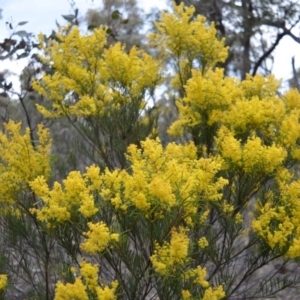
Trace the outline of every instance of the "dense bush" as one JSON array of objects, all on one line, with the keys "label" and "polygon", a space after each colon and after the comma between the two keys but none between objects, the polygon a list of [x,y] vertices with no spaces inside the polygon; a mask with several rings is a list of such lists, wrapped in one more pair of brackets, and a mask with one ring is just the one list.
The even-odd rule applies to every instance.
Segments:
[{"label": "dense bush", "polygon": [[[84,172],[72,170],[64,180],[58,180],[52,163],[51,140],[48,130],[40,124],[36,140],[32,140],[29,129],[23,134],[19,123],[9,122],[0,136],[1,221],[2,239],[7,248],[2,253],[1,270],[8,274],[7,293],[14,282],[22,280],[32,287],[28,292],[30,299],[181,299],[242,299],[271,296],[285,288],[299,284],[299,276],[281,271],[290,263],[297,261],[300,251],[300,184],[298,173],[300,123],[300,94],[294,89],[282,95],[278,92],[280,84],[274,77],[249,76],[243,81],[225,76],[217,64],[226,60],[227,48],[216,37],[216,29],[202,17],[193,18],[194,9],[174,5],[174,13],[163,13],[154,33],[149,35],[149,48],[155,49],[156,57],[134,47],[128,53],[120,43],[106,44],[106,27],[99,27],[90,34],[82,35],[77,27],[61,29],[50,44],[41,36],[42,62],[52,70],[34,83],[33,88],[52,103],[50,108],[38,104],[38,110],[48,119],[67,118],[80,134],[85,144],[84,152],[93,163]],[[158,136],[160,123],[158,113],[166,108],[154,103],[155,90],[162,85],[168,88],[167,93],[176,99],[177,119],[167,130],[174,140],[168,144]],[[4,288],[6,277],[2,274],[0,288]]]}]

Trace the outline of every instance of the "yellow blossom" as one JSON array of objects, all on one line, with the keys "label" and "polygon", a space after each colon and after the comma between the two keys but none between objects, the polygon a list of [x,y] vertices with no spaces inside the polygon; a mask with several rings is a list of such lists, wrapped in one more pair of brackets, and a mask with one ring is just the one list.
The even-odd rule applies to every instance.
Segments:
[{"label": "yellow blossom", "polygon": [[0,274],[0,291],[5,289],[7,285],[7,275],[5,274]]},{"label": "yellow blossom", "polygon": [[[54,227],[59,223],[67,221],[75,214],[79,212],[85,217],[92,217],[98,210],[95,206],[94,199],[92,193],[100,188],[100,175],[97,176],[98,168],[92,166],[87,169],[86,173],[82,175],[79,171],[74,171],[70,172],[67,178],[63,180],[63,184],[55,182],[52,189],[49,189],[48,185],[44,177],[40,176],[29,183],[34,192],[44,201],[44,206],[39,210],[33,210],[41,221],[50,221]],[[74,208],[77,210],[74,212]]]},{"label": "yellow blossom", "polygon": [[192,297],[191,293],[187,290],[182,290],[182,299],[184,300],[188,300],[192,299]]},{"label": "yellow blossom", "polygon": [[242,213],[237,213],[235,216],[235,220],[236,224],[242,224],[244,220],[242,215],[240,214]]},{"label": "yellow blossom", "polygon": [[233,95],[235,81],[229,78],[224,79],[223,71],[219,69],[215,71],[209,70],[204,76],[202,72],[196,70],[192,70],[192,76],[188,81],[185,87],[187,96],[177,101],[176,105],[179,111],[179,119],[172,124],[168,131],[169,134],[177,136],[176,132],[180,132],[181,128],[189,129],[199,125],[205,126],[209,125],[210,126],[219,122],[221,116],[223,116],[222,111],[228,109],[233,100],[234,94]]},{"label": "yellow blossom", "polygon": [[170,143],[166,148],[163,148],[159,139],[154,140],[146,139],[142,144],[142,149],[138,149],[135,145],[130,145],[128,149],[127,159],[131,162],[131,172],[116,170],[112,171],[106,170],[102,177],[102,188],[100,193],[105,200],[111,202],[116,209],[122,208],[122,210],[127,211],[128,207],[134,207],[142,212],[145,217],[156,219],[162,218],[165,212],[169,212],[173,209],[180,209],[184,211],[185,220],[191,224],[193,223],[191,217],[197,215],[197,207],[202,203],[219,200],[222,196],[221,189],[228,182],[221,177],[214,176],[222,166],[222,161],[219,157],[203,159],[203,158],[197,159],[197,149],[192,143],[185,145],[178,145],[174,143]]},{"label": "yellow blossom", "polygon": [[97,295],[99,300],[116,300],[117,298],[116,291],[118,286],[118,282],[116,281],[115,281],[111,283],[111,287],[105,286],[104,288],[100,287],[97,287],[96,290]]},{"label": "yellow blossom", "polygon": [[[78,28],[74,27],[67,32],[63,29],[56,33],[60,41],[54,41],[49,45],[45,45],[42,35],[40,40],[44,54],[40,57],[45,63],[52,64],[56,72],[52,75],[44,75],[42,79],[33,83],[33,88],[52,102],[52,109],[37,105],[40,112],[45,116],[51,118],[66,115],[72,115],[84,117],[93,116],[109,116],[109,112],[120,109],[120,105],[132,105],[133,102],[143,110],[144,95],[147,90],[151,90],[156,86],[160,79],[158,62],[142,50],[134,47],[127,53],[124,46],[119,43],[106,47],[106,39],[107,29],[103,27],[97,28],[91,34],[83,36]],[[77,100],[72,98],[72,93],[76,93]]]},{"label": "yellow blossom", "polygon": [[59,281],[56,285],[55,294],[54,300],[89,300],[89,299],[86,288],[80,278],[76,278],[74,283],[72,284],[68,283],[65,285]]},{"label": "yellow blossom", "polygon": [[223,201],[222,205],[221,203],[222,207],[222,211],[226,214],[229,214],[233,212],[234,210],[234,206],[230,204],[225,201]]},{"label": "yellow blossom", "polygon": [[179,57],[181,65],[180,67],[182,76],[185,77],[190,69],[191,68],[189,59],[196,59],[200,62],[201,66],[204,70],[215,65],[217,62],[221,62],[225,60],[227,56],[227,49],[224,45],[224,40],[219,41],[215,38],[216,32],[213,22],[209,28],[206,24],[206,19],[202,16],[198,15],[195,19],[193,19],[195,8],[192,6],[186,8],[182,2],[179,6],[173,5],[174,13],[164,12],[162,13],[160,22],[156,22],[157,33],[154,33],[149,36],[151,43],[162,50],[162,55],[169,57]]},{"label": "yellow blossom", "polygon": [[208,208],[207,210],[203,212],[203,213],[200,217],[199,224],[204,224],[210,212],[210,211]]},{"label": "yellow blossom", "polygon": [[81,245],[81,248],[85,251],[92,254],[97,254],[95,253],[101,252],[106,248],[111,241],[118,241],[118,234],[114,233],[115,234],[111,234],[107,226],[102,222],[94,224],[94,223],[89,222],[88,225],[90,230],[89,231],[85,233],[86,239]]},{"label": "yellow blossom", "polygon": [[111,287],[107,286],[100,286],[98,282],[98,274],[99,270],[97,266],[84,261],[80,265],[80,270],[81,276],[76,278],[73,284],[69,283],[65,284],[59,281],[56,285],[55,296],[54,300],[89,300],[89,293],[91,292],[97,294],[97,299],[102,300],[116,300],[117,298],[115,293],[118,286],[118,282],[114,280],[111,284],[110,283]]},{"label": "yellow blossom", "polygon": [[80,272],[84,279],[86,285],[88,289],[93,290],[95,290],[98,285],[98,275],[99,269],[97,265],[93,265],[87,262],[83,261],[80,265]]},{"label": "yellow blossom", "polygon": [[225,293],[222,286],[219,286],[215,288],[210,287],[207,289],[205,291],[203,298],[203,300],[220,300],[224,298],[226,294]]},{"label": "yellow blossom", "polygon": [[48,130],[41,125],[38,126],[38,133],[37,131],[39,145],[33,146],[29,129],[28,127],[22,135],[21,123],[15,123],[11,121],[4,125],[4,132],[0,132],[0,151],[1,155],[0,168],[0,183],[2,187],[0,194],[2,203],[14,203],[17,194],[20,190],[25,191],[29,189],[29,182],[39,176],[43,176],[48,177],[50,174],[50,152],[51,142]]},{"label": "yellow blossom", "polygon": [[202,249],[206,248],[209,244],[206,238],[204,237],[203,237],[199,239],[198,244],[201,249]]},{"label": "yellow blossom", "polygon": [[182,265],[187,261],[188,257],[188,253],[189,239],[186,234],[186,230],[180,227],[179,231],[172,230],[170,243],[166,243],[162,246],[156,245],[154,253],[150,258],[154,268],[157,272],[163,275],[170,274],[174,268],[178,265],[178,266]]}]

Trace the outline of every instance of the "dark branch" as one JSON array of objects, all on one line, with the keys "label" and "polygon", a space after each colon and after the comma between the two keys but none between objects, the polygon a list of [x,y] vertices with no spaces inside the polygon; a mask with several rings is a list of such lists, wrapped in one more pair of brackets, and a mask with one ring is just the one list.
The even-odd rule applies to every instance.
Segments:
[{"label": "dark branch", "polygon": [[287,33],[283,32],[279,34],[278,33],[276,40],[272,46],[265,52],[263,54],[255,64],[255,65],[252,72],[252,76],[256,75],[258,69],[261,65],[264,60],[269,57],[269,56],[275,49],[278,45],[280,41]]},{"label": "dark branch", "polygon": [[300,91],[300,87],[298,77],[297,71],[295,65],[295,57],[292,57],[292,61],[293,77],[293,82],[294,86],[299,90],[297,91]]}]

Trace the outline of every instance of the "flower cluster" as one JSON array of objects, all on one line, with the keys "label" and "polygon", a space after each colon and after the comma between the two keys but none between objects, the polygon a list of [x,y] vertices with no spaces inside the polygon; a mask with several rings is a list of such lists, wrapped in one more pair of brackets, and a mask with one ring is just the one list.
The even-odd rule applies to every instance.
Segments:
[{"label": "flower cluster", "polygon": [[119,234],[115,233],[110,233],[110,232],[107,226],[102,222],[94,224],[95,223],[88,223],[88,224],[90,231],[89,231],[85,233],[86,237],[86,241],[85,242],[81,244],[81,248],[87,252],[93,254],[97,254],[95,253],[101,252],[106,248],[111,241],[118,241],[119,237]]},{"label": "flower cluster", "polygon": [[[189,256],[189,251],[190,241],[187,230],[181,227],[177,230],[173,229],[171,232],[170,242],[166,242],[161,246],[156,243],[154,253],[150,258],[153,265],[154,269],[160,276],[164,276],[164,278],[171,277],[179,273],[182,278],[182,282],[189,282],[191,284],[204,289],[203,299],[221,299],[226,295],[221,285],[215,288],[212,288],[207,280],[205,280],[206,276],[206,269],[199,266],[193,269],[184,270],[190,259]],[[191,292],[183,288],[182,293],[182,299],[193,299]],[[204,249],[207,245],[207,241],[205,238],[201,238],[198,245]]]},{"label": "flower cluster", "polygon": [[[122,45],[118,43],[107,48],[106,34],[107,28],[99,28],[94,30],[92,34],[85,36],[81,36],[79,28],[76,27],[71,29],[68,34],[64,34],[63,31],[57,33],[57,37],[60,41],[53,41],[50,46],[45,45],[43,36],[40,36],[41,46],[45,53],[45,56],[41,58],[45,63],[49,63],[56,72],[52,75],[44,75],[41,81],[34,81],[33,88],[52,102],[52,110],[49,110],[42,106],[38,105],[38,109],[47,117],[54,117],[62,115],[91,116],[102,116],[109,109],[113,110],[121,106],[134,104],[139,106],[138,109],[143,109],[145,105],[143,98],[146,92],[153,89],[159,81],[159,66],[157,61],[143,51],[134,47],[128,54]],[[76,94],[76,100],[72,98],[71,94]]]},{"label": "flower cluster", "polygon": [[249,173],[263,172],[265,174],[271,174],[279,167],[280,167],[287,156],[287,152],[282,146],[274,144],[270,146],[266,146],[260,138],[254,135],[249,137],[246,142],[243,143],[239,140],[235,138],[233,132],[224,127],[221,127],[216,138],[216,146],[219,152],[226,162],[229,167],[235,166],[237,169],[241,168],[244,172]]},{"label": "flower cluster", "polygon": [[84,261],[80,264],[80,270],[81,276],[76,278],[74,283],[70,283],[64,284],[59,281],[56,286],[55,300],[90,300],[89,295],[93,294],[93,299],[104,300],[113,300],[117,299],[116,291],[119,284],[115,281],[111,283],[111,287],[107,286],[102,287],[99,283],[98,277],[99,267]]},{"label": "flower cluster", "polygon": [[291,175],[287,172],[280,172],[285,174],[285,176],[278,176],[277,178],[279,186],[279,193],[275,196],[274,192],[270,191],[264,196],[267,200],[265,204],[258,207],[258,217],[252,221],[252,227],[267,243],[272,249],[276,248],[287,253],[284,255],[291,258],[295,258],[299,257],[300,245],[300,217],[299,213],[300,209],[300,181],[297,180],[290,183]]},{"label": "flower cluster", "polygon": [[181,71],[181,75],[185,78],[176,78],[175,81],[181,81],[185,82],[191,70],[193,63],[198,62],[203,71],[215,66],[217,62],[224,62],[227,56],[227,49],[224,45],[224,40],[220,41],[216,39],[216,31],[213,22],[210,27],[207,27],[206,20],[203,16],[198,15],[195,20],[193,19],[195,8],[192,6],[186,8],[182,2],[179,6],[173,5],[174,13],[172,14],[165,12],[162,13],[160,22],[155,23],[157,29],[157,33],[152,33],[149,37],[151,44],[160,49],[163,56],[169,58],[175,58],[176,65]]},{"label": "flower cluster", "polygon": [[162,275],[169,275],[174,273],[177,268],[182,268],[187,261],[188,257],[189,238],[186,232],[187,231],[180,227],[179,231],[173,230],[171,233],[171,238],[170,243],[165,243],[164,245],[160,246],[156,244],[154,253],[151,257],[151,261],[156,272]]},{"label": "flower cluster", "polygon": [[219,158],[197,159],[197,149],[192,143],[184,145],[178,145],[171,142],[164,150],[158,138],[155,140],[148,139],[142,143],[142,149],[138,149],[135,145],[131,145],[128,150],[128,158],[131,163],[131,172],[116,170],[111,172],[107,170],[103,176],[103,187],[100,192],[102,196],[106,201],[110,201],[116,209],[121,209],[125,212],[130,207],[134,207],[144,214],[145,217],[152,219],[158,219],[163,217],[165,213],[175,209],[183,210],[183,213],[187,221],[192,217],[198,217],[198,211],[204,203],[221,199],[222,195],[221,191],[227,181],[221,177],[217,178],[215,175],[221,168],[222,162]]},{"label": "flower cluster", "polygon": [[2,187],[0,192],[1,198],[1,203],[13,204],[16,200],[19,192],[29,190],[29,182],[39,176],[49,177],[50,171],[50,153],[51,141],[48,130],[41,125],[38,126],[38,136],[39,144],[34,146],[28,128],[22,135],[21,123],[15,123],[11,121],[4,125],[4,132],[0,132],[0,151],[1,155],[0,162],[0,183]]},{"label": "flower cluster", "polygon": [[50,190],[44,176],[39,176],[29,183],[30,185],[38,197],[42,199],[45,205],[39,210],[33,209],[33,211],[37,213],[39,220],[48,222],[54,226],[60,223],[70,220],[73,216],[78,214],[78,211],[84,217],[88,218],[94,215],[98,210],[95,206],[93,194],[95,189],[99,188],[99,168],[94,166],[90,166],[84,176],[78,171],[72,171],[64,181],[63,179],[63,185],[56,181]]}]

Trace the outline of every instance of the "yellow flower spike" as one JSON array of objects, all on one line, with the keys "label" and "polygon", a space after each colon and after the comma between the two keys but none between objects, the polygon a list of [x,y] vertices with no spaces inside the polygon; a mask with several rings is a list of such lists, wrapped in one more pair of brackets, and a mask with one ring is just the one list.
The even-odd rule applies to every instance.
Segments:
[{"label": "yellow flower spike", "polygon": [[282,165],[287,155],[287,151],[279,145],[274,144],[270,146],[265,146],[262,140],[254,135],[248,138],[248,139],[244,145],[234,137],[234,133],[225,127],[221,127],[215,140],[218,150],[225,161],[230,167],[234,166],[241,169],[242,168],[245,172],[250,173],[260,171],[267,173],[272,173]]},{"label": "yellow flower spike", "polygon": [[263,145],[261,139],[257,137],[249,138],[244,146],[243,153],[243,167],[246,172],[250,172],[255,171],[256,167],[257,168],[267,173],[271,173],[277,168],[281,166],[287,154],[286,150],[282,147],[274,145],[268,147]]},{"label": "yellow flower spike", "polygon": [[80,272],[84,279],[85,283],[85,284],[89,290],[96,290],[96,289],[98,285],[98,276],[99,268],[97,265],[93,265],[87,262],[84,261],[80,263]]},{"label": "yellow flower spike", "polygon": [[295,109],[299,110],[300,108],[300,94],[298,90],[296,89],[292,89],[288,91],[283,95],[282,99],[286,105],[287,111],[289,112]]},{"label": "yellow flower spike", "polygon": [[4,125],[4,132],[0,133],[0,150],[1,154],[0,171],[0,183],[2,187],[0,193],[2,203],[14,203],[16,195],[20,189],[28,190],[30,181],[39,176],[49,177],[50,171],[50,153],[51,141],[48,130],[43,127],[42,125],[38,126],[38,145],[34,147],[31,140],[29,128],[22,135],[21,124],[10,121]]},{"label": "yellow flower spike", "polygon": [[99,190],[100,188],[101,182],[102,184],[100,173],[100,168],[94,165],[93,165],[86,168],[86,172],[84,175],[85,182],[89,184],[89,189],[94,190]]},{"label": "yellow flower spike", "polygon": [[190,280],[195,284],[199,285],[204,288],[210,287],[208,281],[205,280],[206,276],[206,268],[202,268],[201,266],[197,266],[196,268],[187,270],[184,274],[183,278]]},{"label": "yellow flower spike", "polygon": [[162,246],[156,245],[154,254],[150,258],[154,268],[156,272],[160,273],[161,275],[165,275],[170,274],[174,268],[182,266],[188,259],[188,255],[189,239],[187,235],[187,229],[181,228],[177,231],[172,229],[170,243],[166,243]]},{"label": "yellow flower spike", "polygon": [[81,248],[85,251],[89,253],[94,254],[101,252],[106,248],[111,241],[117,241],[118,239],[118,234],[114,233],[115,234],[111,234],[107,225],[102,222],[94,224],[94,223],[89,222],[88,225],[90,230],[89,231],[85,233],[86,239],[81,245]]},{"label": "yellow flower spike", "polygon": [[222,156],[225,160],[225,161],[229,160],[229,161],[239,165],[242,157],[242,151],[240,141],[236,140],[234,137],[233,132],[232,132],[225,127],[223,127],[225,126],[221,127],[215,140],[216,140],[216,144]]},{"label": "yellow flower spike", "polygon": [[223,213],[228,215],[232,213],[234,211],[234,207],[233,205],[228,203],[224,200],[221,204],[221,206]]},{"label": "yellow flower spike", "polygon": [[182,299],[184,300],[188,300],[192,299],[192,297],[191,293],[187,290],[182,290]]},{"label": "yellow flower spike", "polygon": [[68,283],[65,285],[61,282],[60,281],[56,284],[55,295],[54,300],[89,300],[86,287],[85,286],[80,278],[76,278],[74,283],[72,284]]},{"label": "yellow flower spike", "polygon": [[116,281],[115,281],[111,283],[111,287],[105,286],[104,288],[100,287],[97,287],[96,290],[97,296],[99,300],[115,300],[117,299],[116,292],[118,286],[118,282]]},{"label": "yellow flower spike", "polygon": [[206,222],[206,221],[210,212],[210,209],[206,209],[208,210],[205,210],[202,214],[199,219],[199,224],[202,225]]},{"label": "yellow flower spike", "polygon": [[223,299],[226,295],[224,291],[222,286],[219,286],[215,288],[210,287],[207,289],[205,291],[204,295],[202,299],[205,300],[219,300]]},{"label": "yellow flower spike", "polygon": [[[265,239],[271,248],[278,247],[279,249],[283,249],[289,246],[289,249],[287,253],[287,257],[295,257],[295,250],[297,247],[299,236],[298,228],[300,224],[299,219],[300,200],[299,187],[299,181],[291,183],[290,185],[282,185],[280,188],[281,205],[273,206],[272,202],[267,203],[260,209],[260,213],[256,219],[252,221],[252,228],[256,231],[258,235]],[[273,223],[272,227],[269,225]]]},{"label": "yellow flower spike", "polygon": [[299,234],[298,237],[293,239],[292,244],[289,248],[288,252],[286,253],[286,257],[291,258],[297,258],[299,257],[300,247],[300,243]]},{"label": "yellow flower spike", "polygon": [[79,212],[85,217],[89,218],[96,214],[98,210],[95,206],[94,198],[92,194],[96,190],[100,188],[100,180],[99,169],[94,166],[88,167],[86,173],[82,175],[79,171],[74,171],[70,172],[67,178],[63,180],[62,184],[55,182],[51,190],[49,189],[44,177],[38,177],[29,183],[34,192],[41,198],[45,205],[41,209],[36,211],[38,218],[42,221],[48,220],[53,226],[57,226],[60,223],[66,222],[72,218],[73,214]]},{"label": "yellow flower spike", "polygon": [[99,275],[99,269],[97,265],[93,265],[85,261],[80,263],[80,270],[81,276],[77,277],[73,284],[69,283],[65,284],[59,281],[56,285],[55,296],[54,300],[88,300],[91,298],[89,296],[91,292],[98,296],[94,299],[105,300],[117,300],[116,291],[118,286],[118,282],[114,281],[108,286],[100,286],[98,277]]},{"label": "yellow flower spike", "polygon": [[243,223],[244,222],[244,218],[243,218],[242,214],[238,213],[235,215],[235,223],[238,224],[238,225]]},{"label": "yellow flower spike", "polygon": [[299,120],[300,111],[298,108],[297,110],[293,110],[288,114],[284,116],[280,126],[280,135],[283,146],[284,145],[287,147],[295,147],[295,145],[300,135],[299,130],[300,132],[300,124],[298,120]]},{"label": "yellow flower spike", "polygon": [[83,216],[87,218],[91,217],[96,214],[96,213],[98,210],[95,206],[94,200],[93,196],[89,194],[89,191],[84,191],[79,194],[81,204],[79,209],[78,210]]},{"label": "yellow flower spike", "polygon": [[199,239],[198,244],[201,249],[202,249],[206,248],[209,244],[206,238],[204,237],[203,237]]},{"label": "yellow flower spike", "polygon": [[200,124],[210,126],[219,122],[219,120],[224,118],[226,112],[234,100],[234,91],[236,90],[235,81],[230,78],[224,78],[223,70],[217,69],[214,71],[210,70],[204,74],[196,69],[191,71],[192,76],[185,85],[186,97],[177,101],[176,105],[179,111],[179,119],[173,123],[167,132],[172,135],[177,136],[184,128],[189,129]]},{"label": "yellow flower spike", "polygon": [[209,286],[209,283],[205,280],[206,274],[206,269],[199,266],[196,267],[198,268],[191,270],[191,271],[194,277],[194,283],[198,284],[204,288]]},{"label": "yellow flower spike", "polygon": [[188,251],[189,239],[187,235],[187,230],[180,227],[179,231],[172,230],[171,234],[170,249],[170,255],[172,256],[174,263],[180,263],[186,259],[188,255]]},{"label": "yellow flower spike", "polygon": [[170,208],[174,206],[176,202],[176,198],[175,196],[172,192],[172,188],[171,184],[170,184],[161,178],[159,177],[154,177],[148,186],[149,192],[150,195],[156,197],[162,202],[163,202],[167,203]]},{"label": "yellow flower spike", "polygon": [[5,274],[0,274],[0,291],[5,289],[7,285],[7,280],[8,282],[7,275]]},{"label": "yellow flower spike", "polygon": [[[224,40],[220,41],[216,40],[216,30],[213,23],[209,29],[206,24],[206,19],[202,16],[198,16],[194,21],[193,19],[195,8],[192,6],[186,8],[182,2],[181,4],[177,6],[173,4],[174,13],[163,12],[160,21],[155,23],[158,32],[150,35],[149,39],[152,44],[158,47],[162,50],[162,55],[170,57],[179,58],[181,62],[188,61],[189,58],[196,58],[200,60],[203,68],[208,68],[213,66],[218,62],[223,62],[227,56],[227,49],[224,45]],[[184,70],[184,64],[180,67]]]},{"label": "yellow flower spike", "polygon": [[252,76],[248,74],[247,74],[245,80],[241,81],[241,85],[240,86],[246,98],[250,99],[254,96],[256,96],[263,100],[263,98],[272,99],[276,95],[281,83],[272,75],[266,76],[266,77],[259,74]]}]

